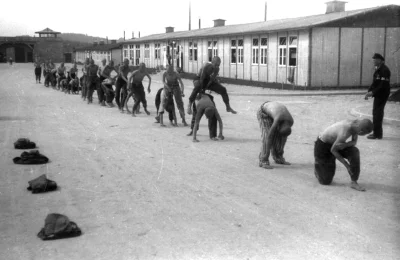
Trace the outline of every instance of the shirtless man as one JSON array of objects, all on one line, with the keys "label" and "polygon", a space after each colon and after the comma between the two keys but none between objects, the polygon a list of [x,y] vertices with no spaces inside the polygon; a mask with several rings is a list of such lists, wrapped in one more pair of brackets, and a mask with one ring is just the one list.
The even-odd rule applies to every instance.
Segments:
[{"label": "shirtless man", "polygon": [[[365,135],[373,131],[373,125],[370,119],[345,120],[335,123],[323,131],[318,137],[315,143],[314,149],[315,165],[314,173],[320,184],[325,185],[329,185],[332,181],[335,174],[336,165],[335,162],[337,158],[346,168],[351,178],[351,188],[360,191],[365,191],[365,188],[361,187],[357,182],[360,172],[360,156],[358,148],[356,147],[358,135]],[[352,137],[351,141],[347,142],[346,141],[350,136]]]},{"label": "shirtless man", "polygon": [[113,107],[114,105],[112,102],[114,98],[115,94],[113,89],[112,86],[115,81],[115,79],[118,75],[111,77],[111,71],[115,71],[115,73],[119,73],[115,70],[114,65],[114,61],[112,60],[111,60],[108,65],[105,66],[101,72],[101,79],[104,78],[101,82],[101,86],[104,94],[105,94],[106,104],[108,107]]},{"label": "shirtless man", "polygon": [[56,74],[56,69],[55,65],[50,58],[48,62],[46,65],[46,69],[45,84],[47,87],[51,84],[54,87],[56,83],[55,72]]},{"label": "shirtless man", "polygon": [[128,81],[127,76],[130,71],[129,62],[129,61],[126,57],[122,66],[119,66],[118,75],[118,77],[116,83],[115,100],[120,111],[123,112],[123,107],[125,103],[125,99],[127,98],[127,89]]},{"label": "shirtless man", "polygon": [[[215,106],[212,95],[204,94],[199,93],[193,105],[193,113],[192,126],[191,124],[192,129],[188,136],[191,136],[193,133],[193,142],[199,142],[196,137],[197,137],[197,132],[199,128],[199,123],[204,113],[208,120],[209,135],[210,139],[216,141],[219,139],[224,141],[223,130],[223,123],[218,111]],[[219,124],[219,134],[217,139],[217,120]]]},{"label": "shirtless man", "polygon": [[97,85],[97,92],[99,104],[102,106],[105,106],[105,102],[106,96],[105,98],[105,93],[101,85],[102,83],[106,78],[102,76],[102,72],[106,66],[106,60],[104,57],[101,62],[102,62],[100,66],[99,67],[98,71],[98,75],[100,79],[100,83],[98,84]]},{"label": "shirtless man", "polygon": [[149,80],[148,89],[148,93],[152,92],[150,88],[151,84],[151,78],[149,74],[147,73],[145,64],[144,63],[140,63],[139,65],[139,69],[133,72],[129,79],[129,83],[130,95],[134,95],[135,97],[135,102],[132,109],[132,116],[135,117],[135,113],[141,101],[143,105],[143,107],[147,115],[150,115],[150,112],[148,112],[147,107],[147,102],[146,100],[144,88],[142,82],[145,76],[147,76]]},{"label": "shirtless man", "polygon": [[[182,118],[182,122],[184,126],[188,126],[185,119],[184,103],[183,102],[182,97],[184,97],[184,85],[179,74],[173,70],[173,66],[167,66],[167,70],[163,75],[164,92],[165,91],[171,92],[175,98],[175,101],[181,117]],[[163,103],[164,99],[165,98],[161,99],[161,107],[163,107]]]},{"label": "shirtless man", "polygon": [[57,69],[57,86],[60,90],[60,82],[61,80],[66,79],[66,66],[65,68],[64,63],[63,61]]},{"label": "shirtless man", "polygon": [[219,84],[216,78],[219,72],[219,68],[221,60],[218,56],[214,56],[211,63],[207,63],[201,68],[197,77],[194,81],[194,88],[189,98],[188,111],[188,115],[192,113],[191,109],[192,105],[196,98],[197,94],[205,90],[210,90],[215,92],[221,95],[226,106],[226,111],[234,114],[238,113],[230,107],[229,101],[229,97],[227,93],[226,88]]},{"label": "shirtless man", "polygon": [[262,144],[259,156],[259,167],[267,169],[273,169],[269,162],[269,157],[271,153],[274,160],[277,164],[290,165],[283,157],[285,143],[286,145],[287,138],[291,133],[291,129],[294,123],[294,121],[288,109],[283,104],[276,102],[264,102],[257,111],[257,117],[261,130]]},{"label": "shirtless man", "polygon": [[81,94],[81,98],[83,99],[84,102],[86,100],[87,90],[87,79],[88,81],[87,73],[87,69],[90,64],[90,59],[88,58],[86,58],[85,62],[82,68],[82,74],[83,74],[81,78],[80,79],[80,84],[82,88]]}]

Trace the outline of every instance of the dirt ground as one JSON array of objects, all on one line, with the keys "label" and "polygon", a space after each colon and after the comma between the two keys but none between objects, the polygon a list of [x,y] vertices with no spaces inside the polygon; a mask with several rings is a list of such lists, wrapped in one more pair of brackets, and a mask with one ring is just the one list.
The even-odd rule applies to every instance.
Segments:
[{"label": "dirt ground", "polygon": [[[358,192],[348,187],[350,179],[344,167],[338,162],[334,183],[329,186],[319,185],[313,173],[313,144],[319,132],[336,121],[353,117],[349,112],[352,108],[368,104],[372,107],[372,100],[364,101],[362,95],[337,96],[284,96],[250,95],[255,88],[229,85],[228,92],[236,92],[231,97],[231,106],[239,112],[236,116],[225,112],[221,97],[216,95],[215,99],[224,123],[225,140],[216,142],[209,139],[205,120],[201,123],[197,144],[186,136],[190,128],[181,126],[162,128],[154,122],[155,111],[154,98],[157,90],[161,87],[159,75],[153,77],[152,92],[147,97],[151,116],[141,114],[136,118],[118,112],[116,108],[99,107],[95,93],[94,104],[87,105],[76,95],[68,95],[35,83],[32,64],[0,65],[0,259],[67,259],[342,259],[398,259],[400,252],[400,126],[384,124],[384,140],[375,141],[360,137],[358,144],[361,154],[361,175],[358,183],[366,187],[367,192]],[[285,158],[293,165],[280,166],[273,163],[274,170],[265,170],[257,166],[260,146],[260,132],[255,113],[261,103],[268,100],[285,103],[296,121],[285,148]],[[36,235],[43,226],[48,213],[64,213],[81,228],[83,233],[80,237],[51,241],[42,241]],[[12,159],[23,151],[13,149],[13,142],[20,137],[26,137],[37,143],[40,151],[50,159],[49,164],[29,166],[13,164]],[[43,194],[32,194],[26,190],[27,182],[42,174],[57,182],[60,187],[57,191]],[[192,86],[190,81],[185,80],[185,108]],[[258,93],[269,94],[270,90],[256,89]]]}]

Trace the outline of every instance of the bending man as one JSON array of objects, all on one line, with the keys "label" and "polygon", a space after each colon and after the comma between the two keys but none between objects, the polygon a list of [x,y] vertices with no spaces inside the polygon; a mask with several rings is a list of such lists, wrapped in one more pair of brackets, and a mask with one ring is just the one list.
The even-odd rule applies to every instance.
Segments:
[{"label": "bending man", "polygon": [[274,160],[277,164],[291,165],[283,158],[285,143],[286,145],[287,138],[291,133],[291,128],[293,125],[294,121],[288,109],[283,104],[276,102],[266,102],[261,105],[257,112],[257,117],[261,130],[262,144],[259,156],[259,166],[266,169],[272,169],[269,162],[269,157],[271,152]]},{"label": "bending man", "polygon": [[[357,120],[346,120],[335,123],[323,131],[318,137],[315,143],[314,149],[315,165],[314,173],[320,184],[325,185],[329,185],[332,181],[335,174],[336,166],[335,161],[338,160],[345,166],[351,178],[351,188],[361,191],[365,191],[366,190],[357,183],[360,173],[360,156],[358,148],[356,147],[358,135],[365,135],[371,132],[373,128],[372,122],[368,119]],[[351,136],[352,138],[350,142],[345,141]]]}]

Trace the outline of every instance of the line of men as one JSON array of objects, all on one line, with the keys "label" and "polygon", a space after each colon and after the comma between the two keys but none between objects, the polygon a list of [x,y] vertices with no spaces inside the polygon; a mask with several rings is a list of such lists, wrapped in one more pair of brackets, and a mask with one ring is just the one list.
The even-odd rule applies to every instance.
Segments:
[{"label": "line of men", "polygon": [[[360,173],[360,153],[356,146],[359,136],[374,132],[366,138],[371,139],[382,139],[382,132],[383,110],[390,93],[390,70],[385,66],[383,55],[376,54],[372,57],[376,68],[373,78],[373,82],[364,99],[374,97],[373,122],[368,119],[345,120],[336,123],[327,128],[318,136],[314,146],[314,154],[315,160],[314,173],[320,184],[328,185],[332,182],[336,169],[336,160],[340,161],[346,168],[351,178],[351,188],[360,191],[366,190],[357,183]],[[187,136],[193,136],[193,142],[198,142],[196,135],[201,118],[205,114],[208,119],[209,134],[212,140],[223,140],[223,123],[211,95],[206,93],[207,90],[215,92],[221,95],[226,107],[227,112],[236,113],[231,107],[226,89],[219,82],[217,78],[221,61],[216,55],[211,62],[203,65],[194,81],[194,88],[190,96],[187,112],[192,115],[191,131]],[[294,120],[286,106],[278,102],[264,102],[257,111],[257,118],[260,126],[262,143],[259,158],[259,166],[266,169],[272,169],[269,162],[270,153],[277,164],[290,165],[283,156],[285,144],[293,126]],[[100,67],[94,64],[93,60],[87,59],[82,70],[83,74],[81,80],[83,100],[88,99],[88,104],[92,102],[93,91],[97,86],[99,101],[103,106],[105,101],[107,105],[111,106],[113,95],[112,87],[115,77],[111,77],[111,72],[115,69],[112,61],[107,66],[104,59]],[[148,92],[150,94],[151,77],[146,71],[145,64],[141,63],[138,70],[134,71],[128,80],[129,66],[129,60],[125,59],[123,65],[119,67],[117,75],[115,97],[119,109],[123,112],[123,105],[128,97],[127,86],[135,101],[132,112],[132,117],[141,101],[145,111],[149,115],[142,81],[146,75],[149,79]],[[186,125],[182,98],[184,94],[184,85],[179,75],[171,65],[163,75],[163,90],[158,92],[163,93],[161,104],[160,120],[156,118],[163,125],[162,117],[168,98],[175,97],[182,121]],[[220,131],[217,139],[217,121]],[[351,136],[351,141],[347,141]]]}]

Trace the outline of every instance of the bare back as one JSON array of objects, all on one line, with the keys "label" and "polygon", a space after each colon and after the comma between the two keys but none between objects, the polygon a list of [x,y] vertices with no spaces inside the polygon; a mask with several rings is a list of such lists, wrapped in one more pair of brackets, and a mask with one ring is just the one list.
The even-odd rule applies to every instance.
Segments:
[{"label": "bare back", "polygon": [[330,144],[334,144],[336,141],[340,143],[345,143],[347,139],[351,136],[352,136],[351,130],[352,122],[351,120],[343,120],[332,125],[325,129],[319,136],[320,140],[324,142]]},{"label": "bare back", "polygon": [[278,102],[268,102],[263,105],[263,110],[274,119],[274,122],[276,120],[287,123],[290,126],[292,126],[294,121],[293,118],[288,110],[285,105],[282,104]]},{"label": "bare back", "polygon": [[132,84],[138,84],[142,82],[145,76],[146,76],[150,77],[149,76],[147,72],[140,72],[140,70],[137,70],[133,72],[131,78],[132,76]]}]

